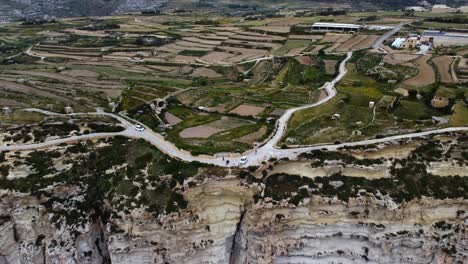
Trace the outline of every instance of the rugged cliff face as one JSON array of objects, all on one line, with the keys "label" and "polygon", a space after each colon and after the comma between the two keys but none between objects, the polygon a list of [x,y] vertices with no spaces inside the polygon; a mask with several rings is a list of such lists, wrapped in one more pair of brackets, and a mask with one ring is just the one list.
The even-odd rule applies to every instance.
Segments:
[{"label": "rugged cliff face", "polygon": [[200,263],[466,263],[468,238],[465,220],[468,216],[468,201],[461,199],[449,200],[419,199],[397,206],[384,198],[365,196],[345,202],[335,199],[315,196],[296,206],[285,203],[275,204],[267,199],[253,204],[251,198],[256,188],[242,186],[238,180],[215,180],[190,190],[187,194],[189,198],[189,210],[155,218],[142,210],[134,210],[122,218],[103,227],[100,221],[90,222],[75,230],[51,224],[49,216],[36,199],[21,197],[11,194],[0,203],[2,214],[0,229],[0,263]]},{"label": "rugged cliff face", "polygon": [[[271,161],[260,168],[238,169],[226,169],[198,164],[182,164],[163,155],[143,142],[123,139],[105,140],[72,146],[60,146],[40,153],[27,151],[12,153],[0,153],[1,164],[16,164],[1,172],[0,182],[0,263],[214,263],[467,263],[468,259],[468,182],[466,177],[466,136],[458,135],[429,140],[423,139],[384,146],[368,146],[364,149],[348,149],[337,152],[306,153],[299,162],[309,162],[314,168],[325,165],[340,168],[347,165],[370,167],[385,164],[390,172],[384,174],[346,177],[341,175],[304,177],[288,174],[285,166],[282,173],[272,173],[277,168],[291,161]],[[457,163],[459,176],[435,176],[434,162],[449,164]]]},{"label": "rugged cliff face", "polygon": [[256,205],[248,211],[240,229],[240,234],[236,240],[236,250],[233,263],[247,263],[251,262],[266,263],[376,263],[464,263],[466,256],[448,257],[448,252],[460,249],[466,254],[462,246],[468,242],[466,227],[462,221],[466,215],[459,210],[467,211],[468,204],[462,200],[446,201],[429,199],[415,200],[394,208],[389,207],[384,199],[377,199],[373,197],[365,197],[353,199],[346,203],[338,200],[320,197],[314,197],[299,207],[275,206],[267,202]]}]

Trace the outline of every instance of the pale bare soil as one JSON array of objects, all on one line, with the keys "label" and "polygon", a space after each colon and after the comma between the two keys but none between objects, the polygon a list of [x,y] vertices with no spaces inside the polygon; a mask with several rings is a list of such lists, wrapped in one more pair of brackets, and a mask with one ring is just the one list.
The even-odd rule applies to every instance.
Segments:
[{"label": "pale bare soil", "polygon": [[268,25],[270,26],[259,26],[251,28],[254,30],[257,30],[266,32],[281,33],[289,33],[290,31],[290,27],[288,26],[277,26],[279,25],[274,26]]},{"label": "pale bare soil", "polygon": [[326,33],[324,37],[322,38],[322,42],[343,43],[352,37],[354,35],[350,34],[331,33]]},{"label": "pale bare soil", "polygon": [[221,44],[223,42],[219,40],[209,40],[203,39],[196,37],[186,37],[182,39],[188,42],[191,42],[199,44],[201,44],[209,46],[216,46]]},{"label": "pale bare soil", "polygon": [[186,63],[194,63],[196,59],[196,57],[180,55],[176,55],[173,59],[173,61],[177,62]]},{"label": "pale bare soil", "polygon": [[408,85],[417,87],[421,87],[432,84],[436,81],[436,77],[432,67],[427,63],[428,61],[431,57],[431,55],[422,55],[421,57],[412,62],[409,66],[416,66],[418,69],[418,73],[416,76],[406,79],[403,83]]},{"label": "pale bare soil", "polygon": [[35,71],[8,71],[17,74],[24,75],[40,77],[43,77],[58,80],[63,82],[72,83],[84,83],[84,81],[74,77],[68,76],[58,73],[47,72]]},{"label": "pale bare soil", "polygon": [[289,35],[289,39],[294,40],[320,40],[324,37],[321,35]]},{"label": "pale bare soil", "polygon": [[206,138],[210,137],[210,136],[220,132],[225,131],[225,129],[217,127],[212,127],[208,124],[209,125],[205,125],[194,127],[188,128],[180,132],[179,135],[182,138]]},{"label": "pale bare soil", "polygon": [[365,39],[352,47],[351,49],[352,51],[364,49],[370,48],[375,42],[378,38],[380,36],[376,35],[367,35]]},{"label": "pale bare soil", "polygon": [[237,63],[245,60],[249,60],[263,57],[267,55],[268,51],[264,50],[252,49],[239,48],[233,47],[224,46],[220,46],[219,49],[228,52],[233,53],[238,55],[227,59],[226,60],[227,63]]},{"label": "pale bare soil", "polygon": [[419,142],[415,141],[407,144],[401,145],[388,145],[380,149],[376,150],[354,151],[346,152],[348,153],[356,158],[361,159],[377,159],[381,158],[390,159],[403,159],[407,157],[419,146]]},{"label": "pale bare soil", "polygon": [[163,72],[170,72],[178,69],[178,67],[170,66],[154,65],[147,65],[146,67],[150,68],[151,69]]},{"label": "pale bare soil", "polygon": [[164,114],[164,117],[167,122],[171,125],[174,126],[172,125],[176,125],[181,122],[183,122],[181,121],[183,120],[178,117],[166,111]]},{"label": "pale bare soil", "polygon": [[27,94],[28,95],[32,96],[36,95],[58,100],[64,100],[69,101],[65,98],[58,95],[44,90],[40,90],[33,87],[13,82],[0,80],[0,91],[4,90],[18,94],[19,93]]},{"label": "pale bare soil", "polygon": [[251,40],[256,41],[283,41],[287,39],[284,37],[273,35],[267,35],[259,33],[245,31],[238,34],[234,35],[231,36],[232,39]]},{"label": "pale bare soil", "polygon": [[359,43],[363,41],[368,37],[364,35],[355,35],[355,36],[346,41],[341,45],[334,50],[343,52],[352,50],[353,47]]},{"label": "pale bare soil", "polygon": [[192,72],[191,76],[194,77],[199,77],[214,78],[218,78],[222,77],[222,75],[211,69],[207,68],[197,68]]},{"label": "pale bare soil", "polygon": [[249,105],[241,105],[236,108],[230,111],[230,113],[233,113],[238,114],[242,116],[255,116],[261,113],[266,108],[262,107]]},{"label": "pale bare soil", "polygon": [[87,70],[84,70],[72,69],[70,70],[66,70],[61,72],[61,74],[62,74],[74,77],[86,77],[95,78],[99,77],[99,74],[95,72]]},{"label": "pale bare soil", "polygon": [[324,60],[325,66],[325,70],[327,74],[334,75],[336,72],[336,66],[338,62],[339,61],[333,60]]},{"label": "pale bare soil", "polygon": [[299,175],[311,178],[329,176],[339,172],[343,175],[349,177],[363,177],[369,179],[373,179],[386,178],[387,176],[385,168],[380,167],[374,168],[354,167],[344,167],[344,168],[337,166],[313,167],[310,161],[296,161],[294,162],[288,162],[280,163],[274,167],[270,174],[283,173],[294,175]]},{"label": "pale bare soil", "polygon": [[416,59],[421,55],[410,54],[400,53],[392,53],[384,56],[384,62],[387,63],[394,65],[396,65],[406,63]]},{"label": "pale bare soil", "polygon": [[328,95],[326,91],[324,90],[320,90],[319,96],[318,97],[318,101],[325,99]]},{"label": "pale bare soil", "polygon": [[265,134],[267,132],[267,128],[264,126],[262,126],[259,130],[255,132],[241,137],[235,140],[236,141],[243,143],[250,144],[252,144],[259,141]]},{"label": "pale bare soil", "polygon": [[267,42],[261,42],[253,40],[245,41],[246,40],[230,39],[226,41],[224,43],[228,45],[235,46],[251,47],[256,48],[265,48],[265,47],[273,49],[277,49],[283,46],[279,43]]},{"label": "pale bare soil", "polygon": [[200,58],[200,60],[204,61],[208,63],[216,64],[220,64],[224,62],[223,61],[236,55],[233,54],[225,52],[222,52],[214,51]]},{"label": "pale bare soil", "polygon": [[441,81],[441,82],[446,83],[451,83],[455,82],[453,81],[450,68],[454,58],[450,56],[441,56],[437,57],[432,59],[432,60],[436,66],[440,75]]},{"label": "pale bare soil", "polygon": [[221,132],[239,127],[250,123],[248,122],[237,118],[227,117],[222,117],[221,119],[210,123],[194,127],[187,128],[180,132],[180,137],[185,138],[207,138],[213,135]]},{"label": "pale bare soil", "polygon": [[449,176],[453,176],[468,177],[468,167],[466,166],[461,166],[457,164],[450,162],[431,162],[429,168],[428,167],[428,172],[438,176],[444,177]]},{"label": "pale bare soil", "polygon": [[270,115],[281,116],[284,112],[284,110],[282,109],[277,108],[275,109],[271,112],[269,113]]},{"label": "pale bare soil", "polygon": [[325,47],[325,45],[324,45],[315,45],[311,51],[309,51],[313,54],[319,54],[317,53]]},{"label": "pale bare soil", "polygon": [[290,49],[292,50],[288,51],[286,55],[289,56],[296,56],[300,54],[300,53],[306,49],[308,48],[306,47],[297,47],[299,48]]},{"label": "pale bare soil", "polygon": [[308,66],[317,65],[317,61],[316,61],[309,56],[296,56],[295,58],[300,64]]}]

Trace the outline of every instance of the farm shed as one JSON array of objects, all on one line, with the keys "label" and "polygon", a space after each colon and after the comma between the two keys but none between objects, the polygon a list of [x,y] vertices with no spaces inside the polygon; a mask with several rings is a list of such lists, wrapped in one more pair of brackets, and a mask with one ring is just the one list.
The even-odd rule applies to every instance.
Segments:
[{"label": "farm shed", "polygon": [[425,30],[422,34],[421,38],[421,42],[428,42],[432,43],[432,45],[436,47],[441,46],[461,46],[468,45],[468,33],[450,32],[439,31],[431,30]]},{"label": "farm shed", "polygon": [[312,25],[312,30],[317,31],[337,31],[342,32],[359,31],[362,27],[363,26],[355,24],[335,23],[329,23],[317,22]]}]

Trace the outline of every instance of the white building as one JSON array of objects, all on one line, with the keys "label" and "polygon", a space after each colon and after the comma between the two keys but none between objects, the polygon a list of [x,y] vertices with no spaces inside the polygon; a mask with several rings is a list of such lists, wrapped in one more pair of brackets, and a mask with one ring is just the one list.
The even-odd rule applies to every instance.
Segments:
[{"label": "white building", "polygon": [[312,30],[317,31],[330,31],[349,32],[354,32],[358,31],[363,27],[360,25],[355,24],[335,23],[329,23],[317,22],[312,25]]},{"label": "white building", "polygon": [[434,5],[432,8],[431,12],[434,13],[449,13],[454,11],[455,10],[451,8],[446,5]]},{"label": "white building", "polygon": [[68,106],[64,108],[64,112],[67,114],[70,114],[74,112],[72,107]]},{"label": "white building", "polygon": [[462,6],[457,9],[462,13],[468,13],[468,6]]},{"label": "white building", "polygon": [[408,11],[420,12],[424,12],[428,10],[427,9],[421,6],[409,6],[411,7],[406,7],[405,10]]},{"label": "white building", "polygon": [[432,30],[426,30],[422,33],[420,42],[427,42],[431,43],[434,47],[443,46],[461,46],[468,45],[468,33],[451,32],[447,32]]},{"label": "white building", "polygon": [[405,43],[406,39],[407,38],[396,38],[391,45],[392,48],[399,49],[403,48],[403,44]]},{"label": "white building", "polygon": [[337,113],[335,113],[334,115],[333,113],[332,119],[336,120],[334,119],[340,119],[341,117],[341,115]]},{"label": "white building", "polygon": [[8,115],[12,113],[13,112],[11,108],[9,107],[3,107],[2,109],[2,113],[5,115]]}]

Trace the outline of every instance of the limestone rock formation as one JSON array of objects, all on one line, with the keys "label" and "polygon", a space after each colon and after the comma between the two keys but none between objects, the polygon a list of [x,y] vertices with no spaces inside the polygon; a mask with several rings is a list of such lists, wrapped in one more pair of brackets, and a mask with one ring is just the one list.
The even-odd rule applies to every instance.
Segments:
[{"label": "limestone rock formation", "polygon": [[19,197],[14,194],[3,195],[0,204],[2,215],[0,225],[0,263],[135,263],[434,263],[466,263],[468,254],[466,247],[468,243],[466,220],[468,216],[468,202],[462,199],[448,200],[438,200],[426,198],[399,205],[395,204],[386,197],[363,196],[344,202],[337,199],[314,196],[305,200],[296,207],[286,202],[276,203],[268,198],[254,202],[252,198],[260,189],[260,185],[248,186],[235,179],[211,181],[187,191],[189,206],[187,210],[155,218],[142,210],[135,210],[111,222],[104,229],[99,221],[76,229],[52,225],[42,206],[38,204],[38,200],[30,197]]}]

